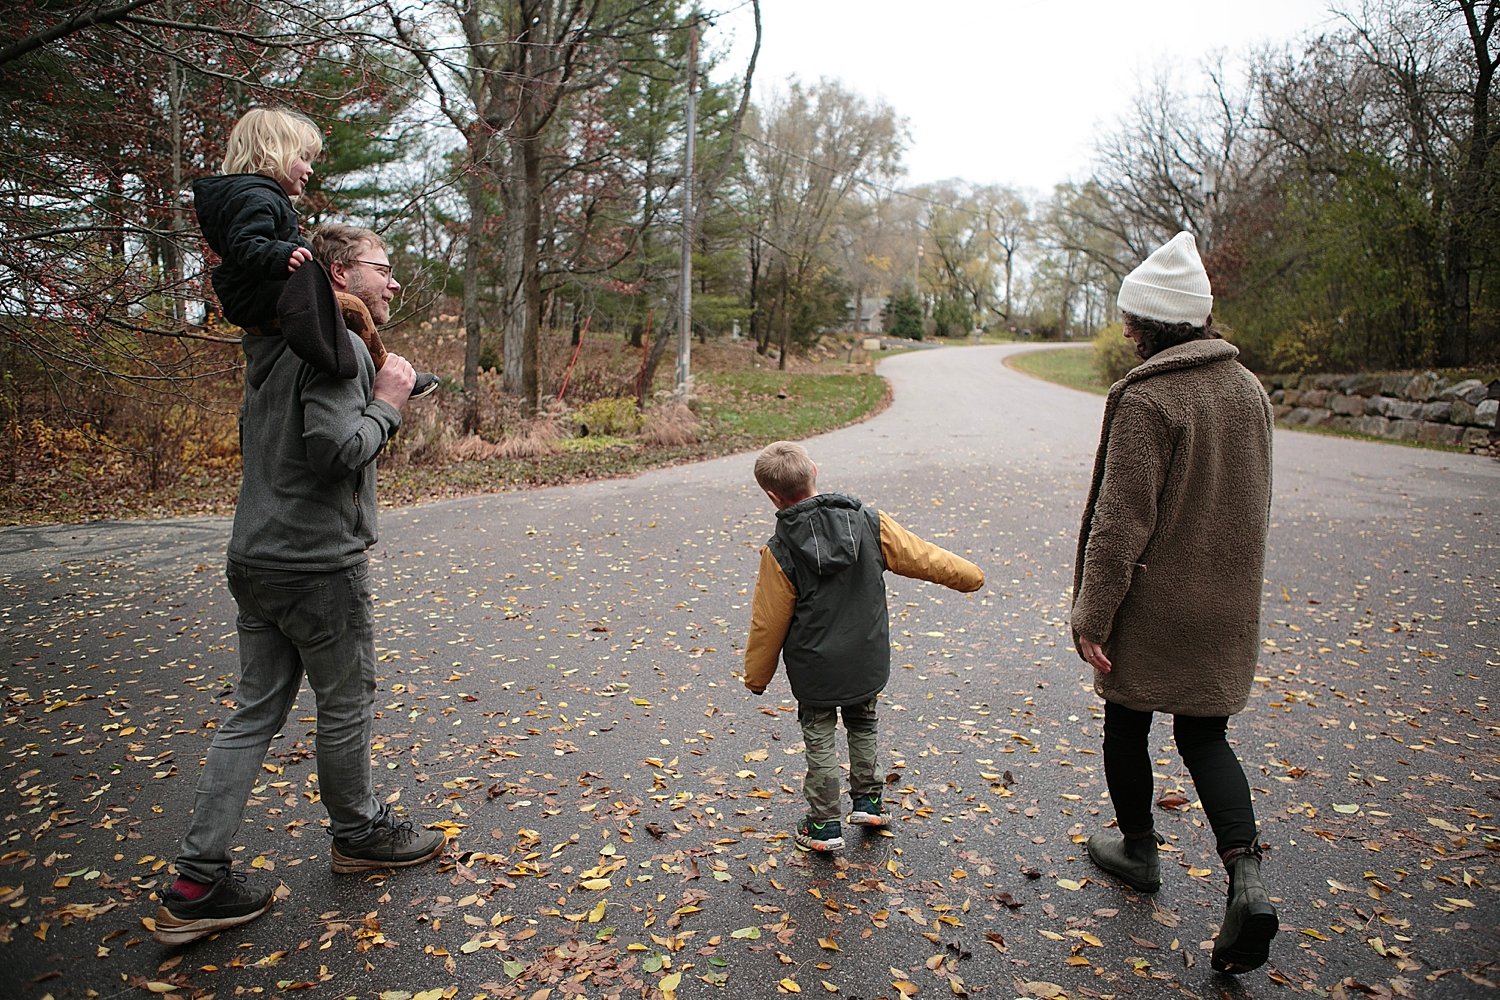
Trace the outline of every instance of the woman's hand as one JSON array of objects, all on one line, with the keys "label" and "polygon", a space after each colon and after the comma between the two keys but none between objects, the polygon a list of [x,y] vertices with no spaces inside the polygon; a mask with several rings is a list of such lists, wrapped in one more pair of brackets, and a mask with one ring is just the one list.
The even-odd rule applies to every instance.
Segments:
[{"label": "woman's hand", "polygon": [[1103,673],[1109,673],[1112,669],[1112,664],[1100,644],[1094,643],[1089,639],[1079,636],[1079,647],[1084,659],[1097,670]]}]

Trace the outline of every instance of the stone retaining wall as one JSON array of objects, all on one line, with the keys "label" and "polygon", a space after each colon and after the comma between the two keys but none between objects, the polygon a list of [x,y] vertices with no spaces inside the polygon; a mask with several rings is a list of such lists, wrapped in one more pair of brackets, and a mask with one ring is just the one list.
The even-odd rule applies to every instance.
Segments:
[{"label": "stone retaining wall", "polygon": [[1262,376],[1262,381],[1270,395],[1278,422],[1291,426],[1326,427],[1392,439],[1462,446],[1472,451],[1489,451],[1499,403],[1489,385],[1477,379],[1450,381],[1432,372],[1413,374],[1408,372],[1383,374]]}]

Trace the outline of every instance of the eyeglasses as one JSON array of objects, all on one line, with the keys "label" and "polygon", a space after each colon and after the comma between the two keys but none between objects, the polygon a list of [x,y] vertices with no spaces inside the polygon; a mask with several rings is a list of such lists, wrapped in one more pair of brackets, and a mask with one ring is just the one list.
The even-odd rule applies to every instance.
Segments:
[{"label": "eyeglasses", "polygon": [[391,264],[371,261],[361,259],[357,259],[353,262],[364,264],[373,268],[384,277],[387,282],[394,280],[393,266]]}]

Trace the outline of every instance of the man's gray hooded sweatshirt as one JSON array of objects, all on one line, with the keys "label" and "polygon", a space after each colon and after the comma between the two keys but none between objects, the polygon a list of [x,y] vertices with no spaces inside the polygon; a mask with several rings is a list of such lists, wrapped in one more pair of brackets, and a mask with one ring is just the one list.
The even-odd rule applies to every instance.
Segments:
[{"label": "man's gray hooded sweatshirt", "polygon": [[289,350],[284,338],[276,334],[245,336],[243,343],[247,358],[245,394],[240,423],[243,478],[228,551],[229,559],[253,567],[310,572],[333,572],[366,561],[366,550],[377,540],[375,458],[400,425],[399,410],[374,397],[375,368],[366,347],[348,332],[359,365],[355,379],[339,379],[318,372]]}]

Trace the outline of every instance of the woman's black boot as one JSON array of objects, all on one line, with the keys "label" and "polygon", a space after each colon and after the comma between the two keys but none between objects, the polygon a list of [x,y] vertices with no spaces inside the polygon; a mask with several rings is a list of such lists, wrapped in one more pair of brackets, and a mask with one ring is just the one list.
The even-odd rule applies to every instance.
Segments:
[{"label": "woman's black boot", "polygon": [[1277,913],[1269,899],[1260,871],[1261,854],[1258,846],[1249,849],[1235,848],[1225,852],[1223,859],[1229,874],[1230,883],[1225,916],[1212,950],[1211,965],[1215,971],[1232,974],[1239,974],[1258,968],[1268,960],[1270,943],[1280,928]]}]

